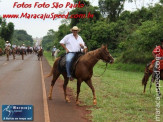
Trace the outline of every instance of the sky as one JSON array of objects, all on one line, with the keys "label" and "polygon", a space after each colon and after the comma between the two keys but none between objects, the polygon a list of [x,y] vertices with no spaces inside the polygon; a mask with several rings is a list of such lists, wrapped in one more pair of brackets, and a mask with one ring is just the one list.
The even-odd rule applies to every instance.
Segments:
[{"label": "sky", "polygon": [[[17,14],[21,15],[21,13],[26,13],[26,12],[30,14],[42,14],[46,13],[50,14],[54,12],[56,14],[58,14],[60,12],[65,12],[65,14],[66,14],[74,8],[68,8],[70,7],[65,8],[65,7],[68,1],[69,2],[72,4],[73,4],[73,0],[33,0],[0,0],[0,16],[2,16],[4,14]],[[57,31],[59,26],[61,25],[61,20],[63,19],[53,19],[55,20],[49,19],[44,20],[40,19],[30,19],[20,18],[18,19],[7,19],[7,22],[13,22],[15,26],[15,29],[22,30],[20,29],[26,30],[28,34],[32,36],[33,38],[38,37],[42,37],[46,35],[49,29],[54,29],[52,30]],[[159,2],[159,0],[137,0],[137,2],[135,3],[127,3],[126,1],[124,8],[126,10],[133,11],[137,9],[135,8],[141,8],[144,4],[144,6],[148,6],[149,3],[154,3],[152,4]],[[25,8],[19,7],[21,8],[15,7],[13,8],[15,2],[19,2],[16,4],[22,4],[23,2],[26,4],[30,4],[32,5],[31,8]],[[42,4],[45,2],[46,4],[50,4],[50,7],[48,8],[34,8],[34,6],[36,2],[40,2],[37,4]],[[53,3],[54,2],[59,2],[59,4],[63,4],[63,7],[61,8],[51,8]],[[94,6],[98,6],[98,0],[89,0],[92,5]]]}]

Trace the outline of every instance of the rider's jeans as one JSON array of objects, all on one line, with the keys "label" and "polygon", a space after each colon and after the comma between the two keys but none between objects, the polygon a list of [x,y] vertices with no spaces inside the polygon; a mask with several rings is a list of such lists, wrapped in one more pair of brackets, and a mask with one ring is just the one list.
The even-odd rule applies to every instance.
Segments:
[{"label": "rider's jeans", "polygon": [[72,60],[75,55],[75,53],[74,52],[70,52],[66,54],[66,65],[67,77],[71,77],[71,71],[70,71]]}]

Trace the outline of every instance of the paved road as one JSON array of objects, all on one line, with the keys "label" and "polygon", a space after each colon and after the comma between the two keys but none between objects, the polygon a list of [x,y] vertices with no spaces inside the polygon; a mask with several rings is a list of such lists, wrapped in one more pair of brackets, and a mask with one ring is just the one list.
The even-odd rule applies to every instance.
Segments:
[{"label": "paved road", "polygon": [[[88,120],[84,119],[83,120],[84,114],[83,110],[82,112],[78,107],[76,107],[73,98],[71,103],[66,103],[64,100],[63,92],[62,87],[63,82],[62,80],[58,80],[55,85],[53,92],[53,99],[51,100],[47,100],[47,98],[43,98],[43,96],[47,95],[50,87],[50,82],[52,78],[52,77],[43,80],[41,74],[48,74],[50,72],[51,68],[45,59],[46,58],[43,58],[42,63],[38,61],[36,55],[32,54],[33,55],[27,55],[23,61],[20,56],[16,56],[16,60],[11,59],[10,61],[6,61],[6,57],[0,57],[0,106],[5,105],[33,105],[34,107],[34,122],[47,122],[47,118],[49,118],[50,122],[84,122]],[[2,121],[2,109],[0,109],[0,122]],[[41,64],[42,66],[43,72],[41,73]],[[44,82],[45,86],[41,84]],[[44,93],[44,89],[45,87],[45,91]],[[45,104],[47,101],[47,105]]]}]

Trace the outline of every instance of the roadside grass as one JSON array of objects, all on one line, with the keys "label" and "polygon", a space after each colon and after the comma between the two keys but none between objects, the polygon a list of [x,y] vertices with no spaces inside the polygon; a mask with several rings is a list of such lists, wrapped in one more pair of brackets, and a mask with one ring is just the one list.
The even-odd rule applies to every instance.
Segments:
[{"label": "roadside grass", "polygon": [[45,57],[48,61],[51,66],[53,66],[54,60],[52,57],[51,52],[45,51],[44,50],[44,55]]},{"label": "roadside grass", "polygon": [[[81,86],[81,90],[79,98],[81,102],[81,106],[91,106],[87,108],[92,111],[90,116],[92,117],[92,121],[95,122],[106,122],[115,121],[134,122],[138,122],[155,121],[156,105],[156,98],[155,85],[154,83],[150,94],[149,90],[149,83],[147,84],[146,93],[147,94],[143,94],[143,87],[141,83],[142,78],[144,74],[142,70],[143,70],[142,66],[138,66],[142,72],[135,72],[118,70],[116,66],[122,66],[122,64],[111,64],[113,65],[108,64],[108,67],[106,71],[102,76],[103,77],[94,77],[101,74],[104,70],[105,64],[101,61],[99,61],[94,68],[94,75],[92,78],[92,82],[94,86],[96,93],[97,101],[97,105],[93,106],[93,96],[91,91],[89,87],[83,82]],[[69,82],[68,86],[72,88],[76,96],[76,81],[72,81],[74,82]],[[162,97],[160,101],[161,121],[163,121],[163,113],[162,115],[163,107],[163,100]],[[125,69],[127,70],[134,66],[136,64],[129,66],[131,64],[123,64],[126,66],[131,67]],[[50,60],[49,55],[48,53],[44,55],[49,59],[47,60]],[[161,88],[161,92],[163,95],[163,91]],[[161,82],[161,87],[163,84],[161,80]]]}]

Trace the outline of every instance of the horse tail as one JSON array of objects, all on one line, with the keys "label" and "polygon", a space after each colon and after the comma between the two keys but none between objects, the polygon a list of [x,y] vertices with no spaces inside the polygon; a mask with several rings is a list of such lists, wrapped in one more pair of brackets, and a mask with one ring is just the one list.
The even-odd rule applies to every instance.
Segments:
[{"label": "horse tail", "polygon": [[56,68],[58,64],[59,58],[57,58],[53,65],[53,66],[50,73],[44,76],[44,78],[45,78],[49,77],[53,75],[54,71]]}]

